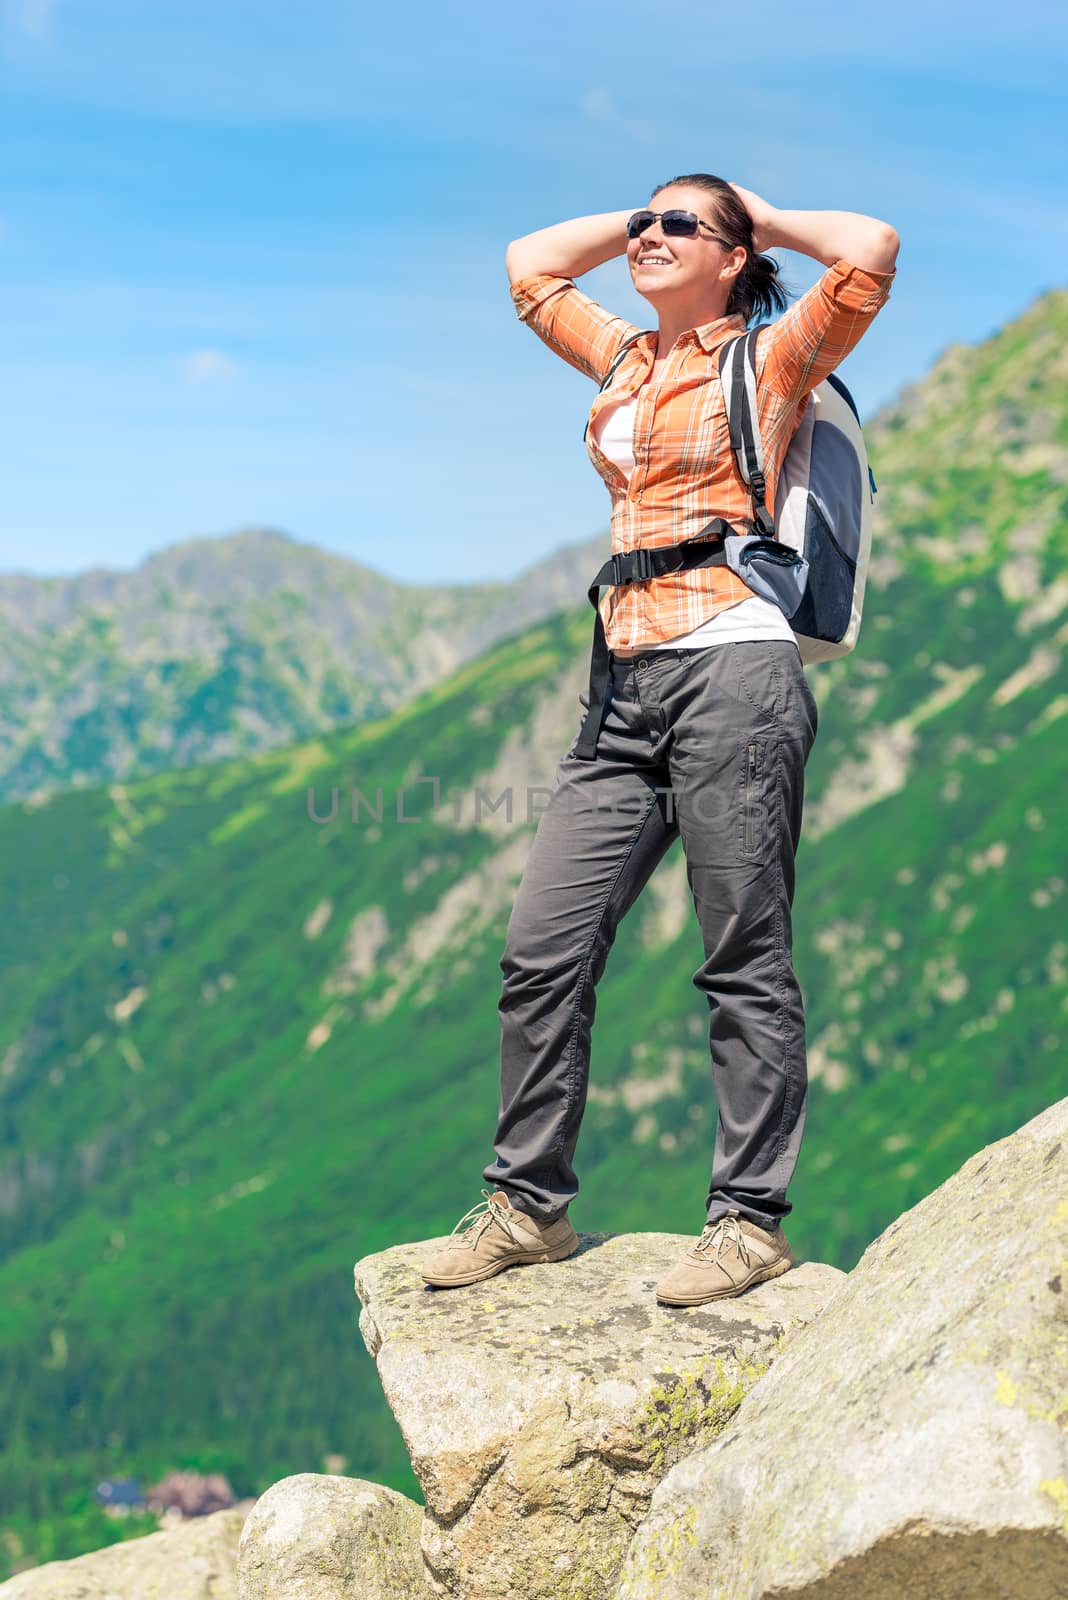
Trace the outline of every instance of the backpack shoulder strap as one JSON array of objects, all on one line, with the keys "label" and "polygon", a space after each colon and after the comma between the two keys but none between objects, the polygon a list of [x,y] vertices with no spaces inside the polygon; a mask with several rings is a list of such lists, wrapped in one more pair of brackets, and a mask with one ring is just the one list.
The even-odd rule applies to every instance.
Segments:
[{"label": "backpack shoulder strap", "polygon": [[732,445],[743,481],[751,488],[754,504],[754,526],[765,537],[775,537],[775,524],[765,504],[764,452],[760,432],[757,402],[756,363],[756,344],[761,328],[759,326],[724,343],[719,352],[718,363]]},{"label": "backpack shoulder strap", "polygon": [[611,364],[601,385],[602,389],[607,385],[626,352],[651,330],[640,330],[626,339],[625,339]]}]

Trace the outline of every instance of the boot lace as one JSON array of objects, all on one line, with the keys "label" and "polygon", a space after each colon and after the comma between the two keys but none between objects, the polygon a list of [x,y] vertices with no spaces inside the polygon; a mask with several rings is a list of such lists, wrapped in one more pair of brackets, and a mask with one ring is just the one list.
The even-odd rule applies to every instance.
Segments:
[{"label": "boot lace", "polygon": [[718,1262],[728,1241],[733,1244],[745,1265],[750,1265],[750,1257],[745,1238],[737,1217],[726,1215],[706,1224],[700,1239],[694,1247],[696,1252],[706,1255],[711,1255]]},{"label": "boot lace", "polygon": [[495,1222],[504,1228],[512,1242],[519,1243],[505,1208],[494,1198],[490,1191],[482,1189],[483,1203],[476,1203],[458,1222],[450,1233],[450,1245],[461,1248],[468,1245],[474,1251],[483,1233]]}]

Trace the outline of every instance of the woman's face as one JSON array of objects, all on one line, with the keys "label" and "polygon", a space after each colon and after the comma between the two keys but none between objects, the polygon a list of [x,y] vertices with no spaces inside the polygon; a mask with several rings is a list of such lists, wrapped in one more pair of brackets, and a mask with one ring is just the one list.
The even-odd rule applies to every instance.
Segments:
[{"label": "woman's face", "polygon": [[729,295],[730,283],[725,280],[721,287],[721,271],[732,255],[732,248],[713,236],[709,229],[719,232],[712,195],[703,189],[684,185],[669,185],[654,196],[647,208],[653,211],[684,210],[693,212],[709,226],[700,228],[694,237],[664,235],[659,217],[636,238],[627,241],[627,255],[633,283],[637,291],[654,303],[663,292],[712,297],[719,292]]}]

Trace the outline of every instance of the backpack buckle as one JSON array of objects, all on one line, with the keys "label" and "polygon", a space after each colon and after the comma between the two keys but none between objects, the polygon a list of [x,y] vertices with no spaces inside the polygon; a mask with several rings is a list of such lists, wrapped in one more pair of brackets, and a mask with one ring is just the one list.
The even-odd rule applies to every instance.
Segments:
[{"label": "backpack buckle", "polygon": [[656,575],[654,567],[653,552],[646,548],[639,548],[631,553],[636,557],[634,577],[637,581],[647,581]]},{"label": "backpack buckle", "polygon": [[647,548],[640,547],[632,551],[614,553],[611,558],[613,584],[617,585],[637,581],[646,581],[657,575],[654,565],[653,552]]}]

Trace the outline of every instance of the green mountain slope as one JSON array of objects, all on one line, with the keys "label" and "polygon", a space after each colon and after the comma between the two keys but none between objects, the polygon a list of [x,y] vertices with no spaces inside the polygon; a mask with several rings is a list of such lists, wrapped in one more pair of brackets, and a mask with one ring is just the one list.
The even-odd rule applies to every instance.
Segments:
[{"label": "green mountain slope", "polygon": [[[351,1262],[389,1243],[444,1233],[478,1197],[497,1109],[499,954],[532,829],[525,812],[578,727],[593,614],[567,611],[499,644],[393,714],[282,751],[0,810],[0,851],[9,913],[0,930],[0,1394],[0,1532],[41,1560],[117,1536],[80,1507],[105,1472],[147,1476],[181,1463],[224,1467],[241,1494],[341,1453],[350,1472],[413,1489],[402,1446],[357,1333]],[[1063,1094],[1068,1001],[1063,804],[1068,698],[1068,461],[1061,368],[1068,330],[1068,294],[1054,294],[976,351],[949,351],[926,381],[868,427],[881,511],[861,643],[853,657],[812,670],[820,705],[795,903],[795,959],[807,1001],[811,1093],[788,1233],[797,1251],[850,1267],[871,1238],[975,1152]],[[579,1148],[579,1228],[699,1231],[715,1122],[707,1052],[707,1008],[690,981],[703,956],[677,845],[622,927],[599,990],[591,1094]],[[510,786],[515,810],[475,815],[476,790],[493,797]]]},{"label": "green mountain slope", "polygon": [[447,585],[400,585],[354,562],[270,530],[249,529],[224,538],[192,540],[160,550],[131,572],[99,568],[61,579],[0,574],[0,619],[5,645],[0,669],[0,799],[17,799],[250,754],[390,711],[500,638],[549,615],[584,587],[610,550],[608,533],[539,561],[513,581]]}]

